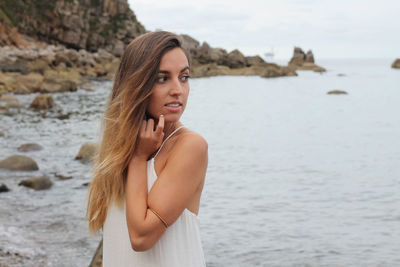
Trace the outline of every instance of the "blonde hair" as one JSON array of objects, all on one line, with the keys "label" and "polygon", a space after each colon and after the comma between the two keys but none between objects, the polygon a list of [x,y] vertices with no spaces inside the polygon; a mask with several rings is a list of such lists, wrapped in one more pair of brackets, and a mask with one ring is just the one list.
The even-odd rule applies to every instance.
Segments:
[{"label": "blonde hair", "polygon": [[189,59],[188,55],[182,47],[180,37],[172,33],[163,31],[157,31],[142,35],[133,40],[126,48],[115,76],[113,89],[109,97],[102,124],[102,138],[99,149],[94,161],[93,172],[94,176],[91,183],[88,194],[88,203],[86,216],[89,222],[89,229],[94,234],[102,228],[106,218],[109,205],[113,202],[120,206],[125,198],[125,186],[128,164],[134,152],[140,125],[144,117],[153,86],[156,80],[162,56],[168,51],[177,47],[181,47]]}]

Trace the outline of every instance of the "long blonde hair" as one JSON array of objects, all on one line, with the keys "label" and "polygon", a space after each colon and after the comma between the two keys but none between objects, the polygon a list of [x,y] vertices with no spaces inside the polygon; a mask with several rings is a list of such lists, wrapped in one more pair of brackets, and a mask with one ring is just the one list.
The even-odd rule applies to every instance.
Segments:
[{"label": "long blonde hair", "polygon": [[94,176],[88,192],[88,204],[86,216],[89,221],[89,229],[93,234],[102,229],[110,203],[122,204],[125,197],[125,186],[128,164],[134,152],[140,125],[144,117],[153,86],[156,80],[162,56],[168,51],[176,47],[182,48],[189,59],[188,55],[182,47],[182,43],[180,37],[172,33],[163,31],[157,31],[142,35],[133,40],[127,47],[123,55],[115,77],[113,89],[109,97],[102,124],[102,140],[97,154],[94,161],[93,172]]}]

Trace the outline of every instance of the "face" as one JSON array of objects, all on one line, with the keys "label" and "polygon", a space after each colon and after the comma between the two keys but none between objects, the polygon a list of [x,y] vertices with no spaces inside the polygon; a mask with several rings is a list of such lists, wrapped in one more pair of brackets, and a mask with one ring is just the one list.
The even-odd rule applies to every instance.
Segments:
[{"label": "face", "polygon": [[165,53],[162,57],[155,85],[154,85],[147,109],[147,114],[157,120],[162,113],[164,116],[165,122],[178,122],[185,109],[189,92],[189,66],[187,58],[185,54],[181,48],[175,48]]}]

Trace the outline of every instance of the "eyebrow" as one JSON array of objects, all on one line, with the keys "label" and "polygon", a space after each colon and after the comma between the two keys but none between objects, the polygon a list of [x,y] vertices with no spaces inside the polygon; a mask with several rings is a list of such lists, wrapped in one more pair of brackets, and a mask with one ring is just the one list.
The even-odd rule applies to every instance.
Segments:
[{"label": "eyebrow", "polygon": [[[159,70],[158,73],[167,74],[169,74],[169,71],[163,70]],[[187,70],[189,70],[189,67],[187,66],[183,68],[180,72],[181,73]]]}]

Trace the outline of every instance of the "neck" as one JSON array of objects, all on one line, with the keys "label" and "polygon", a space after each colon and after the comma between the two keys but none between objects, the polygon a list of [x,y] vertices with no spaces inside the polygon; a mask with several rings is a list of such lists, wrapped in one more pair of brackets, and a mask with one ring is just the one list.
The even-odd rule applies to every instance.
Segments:
[{"label": "neck", "polygon": [[[163,140],[164,140],[176,129],[181,126],[182,126],[182,123],[179,121],[175,122],[165,122],[164,127],[164,136]],[[158,123],[158,121],[156,121],[155,124],[156,126]]]}]

